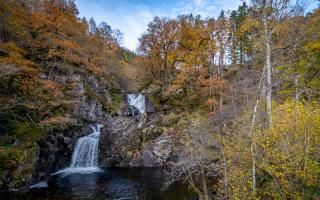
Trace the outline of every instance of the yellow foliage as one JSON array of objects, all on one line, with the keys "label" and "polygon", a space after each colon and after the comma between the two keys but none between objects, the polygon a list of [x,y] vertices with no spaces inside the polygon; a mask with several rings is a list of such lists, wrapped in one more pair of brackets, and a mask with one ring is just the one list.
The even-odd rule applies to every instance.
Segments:
[{"label": "yellow foliage", "polygon": [[306,104],[293,101],[287,101],[282,104],[276,105],[273,110],[273,125],[266,130],[258,129],[254,131],[254,140],[256,144],[255,153],[256,159],[257,181],[257,193],[254,195],[251,189],[252,183],[252,162],[250,150],[251,138],[249,134],[251,115],[244,115],[236,121],[234,127],[227,127],[226,134],[222,141],[227,159],[228,176],[226,178],[229,182],[229,195],[234,199],[315,199],[319,196],[320,176],[320,168],[319,164],[320,156],[320,104],[317,102]]},{"label": "yellow foliage", "polygon": [[318,102],[310,105],[306,105],[292,101],[286,101],[284,104],[276,106],[273,113],[274,124],[264,133],[257,134],[257,140],[260,156],[259,168],[272,177],[274,183],[267,186],[271,197],[275,198],[279,197],[284,198],[303,199],[312,197],[314,188],[319,187],[320,183],[320,179],[319,175],[320,171],[319,161],[320,143],[320,111]]}]

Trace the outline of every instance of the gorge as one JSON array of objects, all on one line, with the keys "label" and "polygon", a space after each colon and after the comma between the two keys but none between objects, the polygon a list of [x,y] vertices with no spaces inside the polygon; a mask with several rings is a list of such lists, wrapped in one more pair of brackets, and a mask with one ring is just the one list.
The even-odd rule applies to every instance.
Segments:
[{"label": "gorge", "polygon": [[[194,197],[194,193],[188,190],[187,184],[177,183],[171,186],[166,186],[166,179],[169,175],[164,162],[170,156],[163,157],[164,160],[158,160],[164,152],[171,149],[157,149],[153,150],[151,145],[144,150],[139,149],[140,147],[135,147],[135,143],[140,143],[147,142],[148,139],[141,140],[137,135],[143,128],[148,129],[148,126],[154,126],[153,122],[147,122],[148,115],[145,112],[146,101],[150,101],[142,94],[130,94],[125,97],[127,103],[126,107],[131,111],[132,107],[140,112],[127,116],[124,110],[124,116],[110,117],[107,124],[103,125],[98,123],[90,126],[92,132],[87,135],[88,131],[82,133],[78,139],[74,143],[72,152],[68,152],[70,158],[65,161],[66,168],[47,174],[41,178],[41,182],[35,182],[31,185],[29,190],[23,189],[20,192],[2,193],[11,199],[35,199],[40,198],[79,199],[131,199],[135,200],[148,199],[163,199],[190,198]],[[162,145],[164,139],[155,135],[152,145]],[[127,149],[122,150],[124,146],[136,151],[136,156],[126,155],[129,153]],[[107,163],[99,162],[99,157],[102,161],[108,158],[113,161]],[[61,160],[54,159],[52,166],[56,166]],[[111,137],[116,140],[114,143],[109,141]],[[106,139],[106,141],[100,141],[101,137]],[[113,150],[106,151],[102,151],[106,148]],[[151,154],[158,154],[159,158]],[[149,106],[148,110],[154,110]],[[121,168],[109,166],[121,166]],[[53,167],[51,171],[58,168]],[[23,197],[20,196],[22,191]],[[121,140],[122,144],[118,144]],[[120,161],[118,157],[122,157]],[[179,187],[179,191],[175,190]]]},{"label": "gorge", "polygon": [[[320,42],[320,9],[318,3],[312,8],[307,8],[309,0],[256,0],[231,2],[214,0],[153,1],[67,0],[0,0],[0,199],[11,200],[62,199],[150,200],[277,199],[320,199]],[[135,50],[127,49],[122,41],[134,35],[138,43]],[[117,28],[121,25],[132,31],[140,29],[137,36],[132,32],[124,36]],[[115,28],[103,20],[118,20],[119,24]],[[98,19],[84,17],[83,12],[94,14]],[[131,20],[138,21],[135,27]],[[77,7],[85,2],[85,6]]]}]

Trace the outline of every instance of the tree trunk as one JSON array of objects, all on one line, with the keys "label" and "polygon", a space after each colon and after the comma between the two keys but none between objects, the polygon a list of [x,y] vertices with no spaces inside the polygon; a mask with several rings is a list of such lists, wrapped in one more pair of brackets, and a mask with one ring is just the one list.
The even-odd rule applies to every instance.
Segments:
[{"label": "tree trunk", "polygon": [[270,33],[268,29],[267,18],[266,8],[265,6],[264,13],[263,21],[264,27],[264,31],[265,49],[265,64],[267,72],[267,95],[266,93],[267,99],[267,117],[268,125],[271,125],[272,121],[272,73],[271,58],[270,39]]},{"label": "tree trunk", "polygon": [[243,45],[241,41],[240,42],[240,57],[239,55],[240,59],[240,65],[243,65],[243,59],[244,61],[243,56]]},{"label": "tree trunk", "polygon": [[262,84],[264,79],[266,67],[266,65],[263,69],[262,76],[261,76],[258,88],[257,95],[256,104],[255,104],[253,113],[251,125],[249,134],[251,138],[251,143],[250,148],[252,163],[252,189],[254,195],[256,191],[256,154],[255,152],[256,148],[254,131],[253,131],[256,121],[257,112],[260,100],[261,91],[262,89]]}]

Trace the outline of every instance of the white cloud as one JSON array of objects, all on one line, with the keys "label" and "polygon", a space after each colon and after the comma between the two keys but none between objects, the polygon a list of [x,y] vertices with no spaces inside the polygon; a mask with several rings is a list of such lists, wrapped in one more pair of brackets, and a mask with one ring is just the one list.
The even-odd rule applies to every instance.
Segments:
[{"label": "white cloud", "polygon": [[196,6],[200,6],[204,4],[205,4],[206,0],[193,0],[193,1]]},{"label": "white cloud", "polygon": [[123,32],[124,32],[124,46],[132,50],[136,49],[138,45],[138,39],[141,35],[146,29],[147,25],[153,18],[154,17],[150,11],[142,8],[142,9],[138,11],[135,15],[131,15],[124,17],[124,19],[120,22],[118,22],[123,24],[119,25],[119,29]]}]

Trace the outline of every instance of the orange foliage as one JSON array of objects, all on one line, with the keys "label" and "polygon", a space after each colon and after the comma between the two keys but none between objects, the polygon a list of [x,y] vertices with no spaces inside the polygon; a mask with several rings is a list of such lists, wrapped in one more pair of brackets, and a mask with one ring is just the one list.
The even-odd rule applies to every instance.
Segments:
[{"label": "orange foliage", "polygon": [[48,119],[41,121],[40,124],[42,126],[48,126],[60,124],[76,124],[76,119],[71,118],[67,117],[57,116],[56,117],[52,117]]}]

